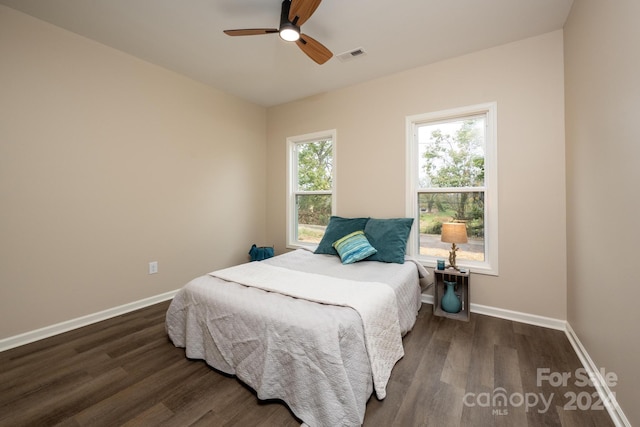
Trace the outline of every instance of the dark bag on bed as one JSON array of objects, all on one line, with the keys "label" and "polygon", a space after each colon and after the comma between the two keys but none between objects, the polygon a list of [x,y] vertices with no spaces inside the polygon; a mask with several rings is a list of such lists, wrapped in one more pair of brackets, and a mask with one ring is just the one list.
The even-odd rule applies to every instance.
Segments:
[{"label": "dark bag on bed", "polygon": [[261,261],[270,258],[274,256],[274,247],[257,247],[254,243],[249,252],[251,262],[252,261]]}]

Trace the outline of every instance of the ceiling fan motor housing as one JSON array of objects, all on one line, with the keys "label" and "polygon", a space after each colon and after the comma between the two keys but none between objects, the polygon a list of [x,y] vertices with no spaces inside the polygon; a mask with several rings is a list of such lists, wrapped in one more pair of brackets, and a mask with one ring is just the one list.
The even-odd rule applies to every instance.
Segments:
[{"label": "ceiling fan motor housing", "polygon": [[[294,23],[289,20],[289,16],[291,5],[291,0],[284,0],[282,4],[280,24],[279,31],[281,38],[287,41],[296,41],[300,36],[300,27]],[[296,19],[297,22],[297,16]]]}]

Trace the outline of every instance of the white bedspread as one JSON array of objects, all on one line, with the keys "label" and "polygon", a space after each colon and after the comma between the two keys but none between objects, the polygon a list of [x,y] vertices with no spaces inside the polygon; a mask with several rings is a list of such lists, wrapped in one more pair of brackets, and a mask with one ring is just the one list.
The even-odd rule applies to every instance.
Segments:
[{"label": "white bedspread", "polygon": [[[207,274],[194,279],[178,292],[167,311],[166,320],[167,332],[174,345],[185,348],[187,358],[203,359],[211,366],[225,373],[234,375],[255,390],[260,399],[282,399],[295,415],[311,427],[330,426],[355,426],[363,424],[367,401],[373,392],[373,372],[367,350],[362,320],[356,311],[349,307],[321,304],[220,279]],[[376,262],[364,262],[343,266],[337,256],[317,255],[304,250],[298,250],[257,263],[288,269],[344,278],[350,281],[381,282],[390,285],[395,293],[401,334],[405,334],[413,327],[420,305],[419,269],[410,262],[401,265]]]},{"label": "white bedspread", "polygon": [[363,282],[292,270],[263,263],[254,262],[240,265],[209,273],[210,275],[229,281],[319,303],[350,307],[356,310],[362,319],[366,347],[371,365],[375,391],[379,399],[386,398],[386,385],[395,364],[404,354],[398,317],[396,297],[392,288],[386,284],[374,282]]}]

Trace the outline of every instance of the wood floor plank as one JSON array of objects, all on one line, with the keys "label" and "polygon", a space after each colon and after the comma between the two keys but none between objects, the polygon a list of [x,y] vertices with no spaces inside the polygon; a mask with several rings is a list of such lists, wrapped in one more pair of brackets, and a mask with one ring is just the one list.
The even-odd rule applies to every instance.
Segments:
[{"label": "wood floor plank", "polygon": [[[528,426],[526,413],[526,409],[524,405],[524,391],[519,370],[519,356],[517,350],[509,347],[495,345],[494,350],[494,361],[495,365],[494,372],[494,390],[492,394],[492,402],[491,406],[492,410],[505,410],[501,413],[495,412],[501,415],[496,418],[496,425],[508,427],[515,426]],[[505,399],[493,399],[497,396],[503,396]]]},{"label": "wood floor plank", "polygon": [[160,402],[137,415],[137,416],[121,425],[124,427],[154,426],[157,426],[171,418],[174,414],[161,402]]},{"label": "wood floor plank", "polygon": [[463,328],[457,328],[453,334],[449,350],[446,358],[441,377],[441,381],[463,390],[466,388],[468,376],[469,365],[471,361],[473,340],[471,332]]},{"label": "wood floor plank", "polygon": [[[255,392],[235,378],[216,371],[200,361],[186,359],[184,349],[174,347],[164,331],[164,318],[169,302],[165,302],[34,343],[0,353],[0,426],[65,426],[192,426],[297,426],[301,423],[281,401],[260,402]],[[574,372],[582,366],[563,332],[475,314],[466,322],[433,316],[431,305],[424,305],[413,329],[403,339],[405,354],[393,370],[387,389],[387,397],[380,401],[373,395],[368,401],[364,427],[413,426],[491,426],[512,425],[536,427],[589,426],[605,427],[614,426],[606,411],[572,409],[565,394],[594,392],[593,387],[578,386],[573,382],[555,387],[545,382],[537,384],[538,368],[559,372]],[[509,393],[556,395],[552,405],[544,412],[521,406],[496,407],[482,404],[482,398],[492,399],[498,387],[504,387]]]},{"label": "wood floor plank", "polygon": [[548,347],[542,347],[536,344],[541,342],[530,334],[517,334],[516,340],[516,344],[520,358],[519,368],[521,381],[524,389],[528,390],[528,393],[535,393],[536,398],[530,397],[530,401],[536,403],[535,405],[531,404],[527,414],[528,424],[532,426],[556,425],[560,425],[560,420],[555,409],[558,399],[556,395],[557,389],[548,386],[548,384],[539,382],[538,377],[539,377],[538,370],[551,366],[553,357],[548,352]]},{"label": "wood floor plank", "polygon": [[[202,366],[194,364],[185,365],[179,361],[165,367],[108,397],[78,413],[73,417],[82,425],[96,425],[100,422],[104,425],[120,425],[160,402],[184,381],[190,381],[201,375]],[[178,369],[183,370],[178,376],[173,373]],[[118,408],[117,412],[112,410]]]},{"label": "wood floor plank", "polygon": [[393,373],[387,385],[387,397],[383,400],[379,400],[373,395],[368,401],[364,424],[368,426],[388,426],[392,424],[396,413],[406,399],[406,394],[410,386],[415,380],[416,375],[420,375],[417,368],[421,365],[422,360],[437,327],[437,322],[431,322],[432,312],[424,309],[419,312],[415,327],[405,336],[404,343],[405,355],[393,369]]},{"label": "wood floor plank", "polygon": [[465,393],[464,389],[458,387],[447,383],[441,383],[435,394],[430,398],[426,404],[426,418],[422,424],[413,424],[428,427],[459,427],[461,424],[462,412],[464,408],[463,403],[463,398]]},{"label": "wood floor plank", "polygon": [[31,395],[28,399],[20,400],[5,411],[0,418],[0,423],[7,423],[7,425],[44,426],[53,425],[73,417],[77,412],[100,402],[118,390],[124,389],[131,384],[127,378],[127,373],[119,367],[98,377],[89,380],[85,379],[81,382],[71,383],[71,388],[49,390]]},{"label": "wood floor plank", "polygon": [[396,426],[419,425],[427,425],[427,421],[434,416],[429,411],[433,397],[439,394],[447,385],[441,382],[440,379],[445,362],[446,356],[449,350],[450,342],[434,339],[430,343],[429,347],[424,351],[420,364],[416,370],[414,379],[408,388],[403,402],[394,418],[392,425]]}]

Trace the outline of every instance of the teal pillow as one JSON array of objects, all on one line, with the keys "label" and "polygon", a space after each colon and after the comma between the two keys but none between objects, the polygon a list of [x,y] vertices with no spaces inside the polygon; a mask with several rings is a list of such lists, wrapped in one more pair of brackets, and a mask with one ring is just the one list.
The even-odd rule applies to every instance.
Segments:
[{"label": "teal pillow", "polygon": [[332,246],[335,241],[350,233],[360,230],[364,230],[365,226],[369,219],[370,218],[346,218],[335,216],[331,216],[323,237],[314,253],[319,254],[339,255],[333,246]]},{"label": "teal pillow", "polygon": [[360,261],[376,253],[378,251],[372,246],[371,246],[364,233],[364,231],[360,230],[349,234],[335,241],[332,246],[336,249],[341,259],[343,264],[349,264]]},{"label": "teal pillow", "polygon": [[371,245],[377,249],[377,253],[367,258],[366,261],[377,261],[403,264],[405,259],[406,246],[414,218],[409,218],[376,219],[372,217],[366,224],[364,231],[367,238]]}]

